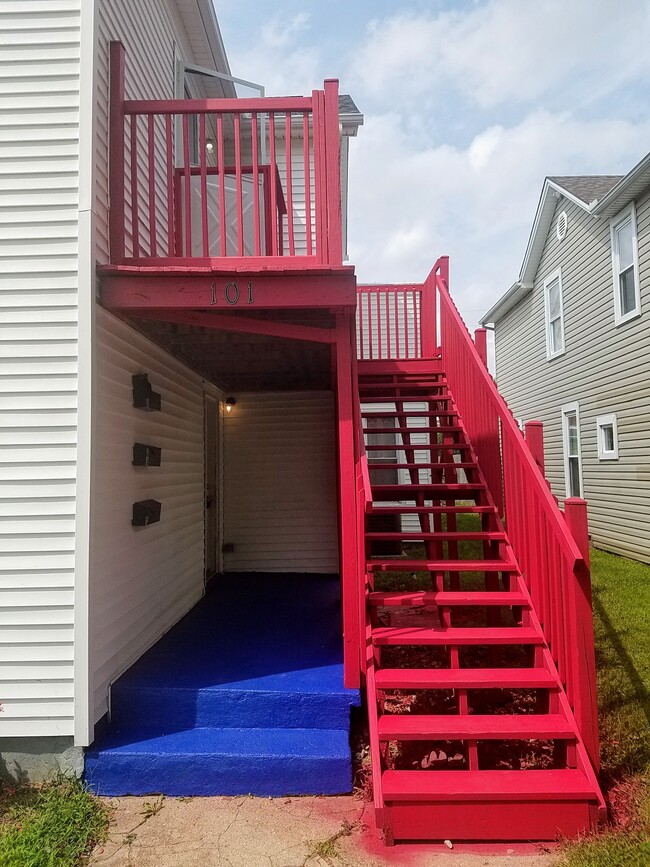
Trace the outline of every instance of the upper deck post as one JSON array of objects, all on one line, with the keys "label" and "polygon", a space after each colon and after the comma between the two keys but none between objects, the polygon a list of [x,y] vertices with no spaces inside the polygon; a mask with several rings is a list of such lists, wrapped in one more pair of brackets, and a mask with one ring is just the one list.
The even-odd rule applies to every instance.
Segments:
[{"label": "upper deck post", "polygon": [[125,223],[124,187],[125,181],[125,118],[124,111],[125,89],[125,49],[120,41],[111,41],[110,46],[110,92],[109,125],[109,236],[111,263],[120,265],[125,259],[125,245],[124,241]]},{"label": "upper deck post", "polygon": [[338,91],[338,79],[327,79],[324,84],[325,102],[325,125],[327,212],[327,226],[329,253],[329,264],[335,267],[342,265],[343,250],[341,200],[340,147],[340,133]]}]

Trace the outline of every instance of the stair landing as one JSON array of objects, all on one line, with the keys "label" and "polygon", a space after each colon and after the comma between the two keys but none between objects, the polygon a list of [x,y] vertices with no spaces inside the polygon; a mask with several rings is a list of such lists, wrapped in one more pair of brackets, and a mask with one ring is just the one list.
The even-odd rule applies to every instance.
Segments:
[{"label": "stair landing", "polygon": [[331,575],[231,574],[217,578],[204,598],[112,686],[112,718],[108,731],[87,751],[86,777],[93,790],[105,795],[164,793],[170,795],[254,794],[259,796],[294,794],[337,794],[352,790],[351,754],[349,744],[350,708],[359,704],[359,693],[343,687],[343,675],[339,578]]}]

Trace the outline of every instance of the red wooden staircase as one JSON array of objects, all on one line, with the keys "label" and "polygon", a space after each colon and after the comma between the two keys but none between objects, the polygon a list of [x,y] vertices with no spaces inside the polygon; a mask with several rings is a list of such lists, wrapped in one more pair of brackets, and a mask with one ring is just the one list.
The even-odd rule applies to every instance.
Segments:
[{"label": "red wooden staircase", "polygon": [[[376,302],[376,316],[359,317],[359,428],[357,465],[360,633],[366,637],[361,662],[366,681],[376,817],[390,843],[394,840],[543,840],[577,833],[595,826],[604,807],[597,779],[593,639],[588,581],[588,552],[576,544],[584,504],[568,502],[565,518],[557,508],[528,447],[497,391],[449,296],[443,259],[429,278],[439,298],[442,348],[434,349],[425,334],[424,297],[413,303],[413,333],[422,325],[412,358],[392,358],[409,343],[409,316],[390,316],[397,287],[387,287],[388,298]],[[380,352],[377,337],[383,317],[384,351]],[[394,333],[404,321],[403,341]],[[429,316],[435,316],[435,304],[429,303]]]}]

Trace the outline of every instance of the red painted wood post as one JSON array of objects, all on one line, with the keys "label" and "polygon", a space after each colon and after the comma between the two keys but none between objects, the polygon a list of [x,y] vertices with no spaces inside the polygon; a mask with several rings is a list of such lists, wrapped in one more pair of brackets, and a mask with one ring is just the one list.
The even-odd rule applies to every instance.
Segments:
[{"label": "red painted wood post", "polygon": [[354,390],[352,348],[354,344],[354,313],[346,311],[337,315],[336,338],[337,417],[338,431],[339,528],[343,618],[344,666],[344,685],[349,688],[360,688],[360,666],[359,649],[360,645],[359,624],[357,521],[356,509],[357,499],[355,471],[355,403],[357,396]]},{"label": "red painted wood post", "polygon": [[125,83],[125,49],[120,41],[111,41],[110,46],[110,95],[109,118],[109,233],[110,259],[112,264],[121,264],[125,257],[125,195],[125,117],[124,113]]},{"label": "red painted wood post", "polygon": [[421,353],[423,358],[433,358],[436,354],[436,292],[435,281],[427,279],[422,287],[421,298],[421,320],[420,324],[421,334]]},{"label": "red painted wood post", "polygon": [[574,572],[574,580],[568,583],[567,591],[571,595],[570,604],[574,620],[573,631],[577,645],[573,650],[576,655],[574,669],[577,679],[574,688],[574,713],[588,754],[595,769],[599,770],[599,743],[597,709],[595,650],[591,584],[589,566],[590,560],[587,511],[587,502],[580,498],[568,498],[564,500],[566,522],[582,555],[584,562]]},{"label": "red painted wood post", "polygon": [[338,96],[338,79],[327,79],[324,84],[325,102],[325,133],[327,188],[327,225],[329,252],[328,264],[341,267],[343,252],[341,202],[340,149],[340,130]]},{"label": "red painted wood post", "polygon": [[525,440],[534,459],[541,471],[543,476],[545,473],[544,441],[543,424],[541,421],[528,421],[524,426]]},{"label": "red painted wood post", "polygon": [[487,358],[487,330],[484,328],[476,328],[474,335],[474,341],[476,349],[484,365],[487,367],[488,363]]}]

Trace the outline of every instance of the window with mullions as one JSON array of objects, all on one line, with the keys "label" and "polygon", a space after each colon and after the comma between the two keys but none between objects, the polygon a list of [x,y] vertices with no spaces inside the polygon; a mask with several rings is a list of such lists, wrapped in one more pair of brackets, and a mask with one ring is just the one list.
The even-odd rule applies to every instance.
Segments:
[{"label": "window with mullions", "polygon": [[565,349],[561,271],[557,270],[544,281],[547,359],[551,359],[564,353]]},{"label": "window with mullions", "polygon": [[634,205],[612,220],[610,228],[611,232],[613,278],[615,310],[615,321],[617,325],[639,316],[641,312],[636,223]]},{"label": "window with mullions", "polygon": [[581,459],[579,424],[579,410],[577,402],[562,407],[562,416],[566,495],[568,497],[582,497],[582,482]]}]

